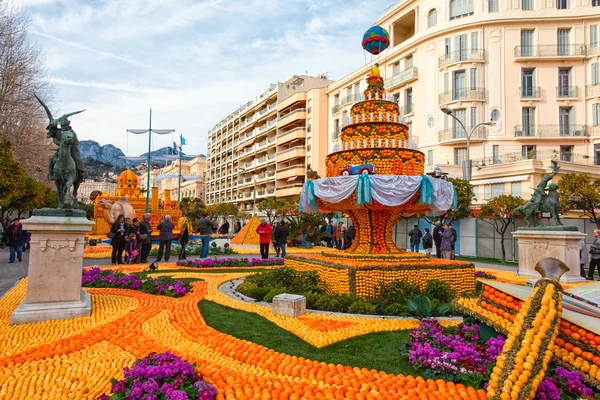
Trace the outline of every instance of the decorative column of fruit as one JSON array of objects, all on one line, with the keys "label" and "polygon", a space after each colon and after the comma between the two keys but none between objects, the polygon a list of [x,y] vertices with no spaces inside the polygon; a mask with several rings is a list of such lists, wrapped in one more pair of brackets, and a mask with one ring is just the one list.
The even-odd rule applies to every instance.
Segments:
[{"label": "decorative column of fruit", "polygon": [[[385,83],[381,77],[372,76],[367,79],[368,87],[365,93],[365,101],[359,102],[351,108],[350,117],[350,123],[343,128],[341,135],[342,149],[359,149],[355,154],[361,161],[371,163],[374,167],[373,175],[401,175],[412,174],[411,163],[419,163],[415,158],[416,153],[421,153],[413,150],[402,152],[402,147],[408,144],[408,129],[406,125],[400,123],[400,111],[398,106],[395,102],[384,100],[388,97],[383,87]],[[402,253],[393,240],[393,232],[395,224],[407,207],[413,205],[416,199],[416,195],[409,203],[400,207],[387,207],[375,202],[357,208],[355,203],[347,208],[343,208],[350,217],[357,233],[356,237],[348,252],[378,254]],[[422,174],[419,168],[414,168],[414,175]],[[356,162],[353,155],[352,162]]]}]

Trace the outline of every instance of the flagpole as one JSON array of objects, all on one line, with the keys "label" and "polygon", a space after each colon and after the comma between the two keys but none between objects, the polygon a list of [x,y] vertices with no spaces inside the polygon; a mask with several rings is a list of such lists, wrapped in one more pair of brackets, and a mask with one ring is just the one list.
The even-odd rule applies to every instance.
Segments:
[{"label": "flagpole", "polygon": [[179,158],[179,167],[178,186],[178,204],[180,203],[181,199],[181,183],[182,159],[182,155],[181,157],[182,151],[182,137],[180,134]]},{"label": "flagpole", "polygon": [[149,212],[149,203],[151,192],[150,181],[151,173],[150,169],[151,167],[150,163],[151,163],[151,146],[152,124],[152,109],[150,109],[149,126],[148,134],[149,138],[148,145],[147,162],[147,166],[148,172],[147,170],[146,204],[146,208],[145,213],[148,214]]}]

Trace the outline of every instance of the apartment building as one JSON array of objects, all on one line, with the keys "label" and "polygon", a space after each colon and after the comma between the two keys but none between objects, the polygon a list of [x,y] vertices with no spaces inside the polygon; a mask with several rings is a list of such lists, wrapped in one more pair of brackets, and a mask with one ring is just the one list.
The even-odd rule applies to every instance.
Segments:
[{"label": "apartment building", "polygon": [[175,160],[165,167],[159,170],[157,178],[159,185],[159,196],[161,201],[165,190],[170,190],[171,194],[171,199],[176,200],[179,198],[199,198],[205,201],[206,158],[203,154],[190,160],[181,160],[181,197],[179,197],[179,166],[180,160]]},{"label": "apartment building", "polygon": [[300,193],[308,167],[323,174],[325,168],[324,161],[328,145],[327,123],[328,119],[326,87],[333,82],[323,76],[317,77],[297,75],[275,85],[230,114],[208,132],[207,177],[207,204],[226,202],[236,202],[242,211],[254,211],[254,205],[269,197],[287,198]]},{"label": "apartment building", "polygon": [[[462,165],[468,154],[474,165],[472,179],[478,203],[505,192],[528,198],[552,159],[560,161],[561,173],[586,172],[600,178],[600,0],[402,0],[383,12],[376,22],[390,32],[391,46],[372,61],[378,61],[386,87],[401,107],[412,138],[426,155],[427,172],[439,167],[451,176],[462,177]],[[338,143],[341,127],[347,123],[349,110],[365,89],[368,68],[358,65],[356,70],[328,87],[329,104],[330,150]],[[465,125],[471,136],[467,149],[467,135],[458,122],[442,110],[447,108]],[[489,120],[496,122],[494,126],[477,126]]]}]

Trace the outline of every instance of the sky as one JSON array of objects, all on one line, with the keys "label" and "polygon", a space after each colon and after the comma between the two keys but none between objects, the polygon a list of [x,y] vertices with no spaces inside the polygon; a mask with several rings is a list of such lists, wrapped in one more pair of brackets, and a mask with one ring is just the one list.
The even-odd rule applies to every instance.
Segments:
[{"label": "sky", "polygon": [[[395,0],[73,0],[13,0],[27,12],[31,19],[30,38],[40,46],[55,93],[56,102],[51,112],[56,115],[82,109],[87,111],[71,118],[73,127],[80,140],[91,139],[103,144],[111,143],[120,148],[129,156],[138,156],[148,148],[147,135],[128,135],[125,130],[148,128],[149,108],[153,110],[152,127],[160,129],[176,129],[175,136],[183,135],[188,144],[183,151],[188,154],[206,153],[207,131],[240,106],[266,90],[269,86],[297,74],[317,75],[327,73],[330,79],[339,79],[364,64],[365,56],[361,46],[362,35]],[[154,149],[170,145],[174,137],[153,135]]]}]

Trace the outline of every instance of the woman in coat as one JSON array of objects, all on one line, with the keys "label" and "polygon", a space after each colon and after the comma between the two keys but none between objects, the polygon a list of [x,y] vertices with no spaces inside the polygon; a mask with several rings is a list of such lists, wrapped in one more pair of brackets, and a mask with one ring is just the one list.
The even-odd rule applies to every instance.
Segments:
[{"label": "woman in coat", "polygon": [[188,224],[184,223],[182,227],[181,234],[180,232],[179,242],[181,246],[181,251],[179,255],[179,260],[186,260],[186,250],[189,240],[189,235]]},{"label": "woman in coat", "polygon": [[113,265],[118,264],[123,264],[122,256],[126,246],[127,233],[130,227],[126,224],[124,215],[119,215],[116,221],[112,226],[110,232],[112,237],[111,241],[112,251],[111,258],[111,262]]},{"label": "woman in coat", "polygon": [[445,230],[441,234],[441,241],[440,248],[442,252],[442,258],[447,259],[452,259],[452,241],[454,234],[450,228],[449,230],[449,224],[445,224]]},{"label": "woman in coat", "polygon": [[161,223],[157,227],[159,234],[159,249],[157,258],[156,262],[160,262],[166,247],[165,262],[168,262],[170,257],[171,251],[171,245],[173,237],[173,233],[174,226],[171,220],[171,215],[166,215]]},{"label": "woman in coat", "polygon": [[585,272],[585,268],[586,266],[589,262],[589,253],[587,245],[585,241],[585,238],[582,238],[579,243],[580,263],[580,276],[584,278],[586,277]]}]

